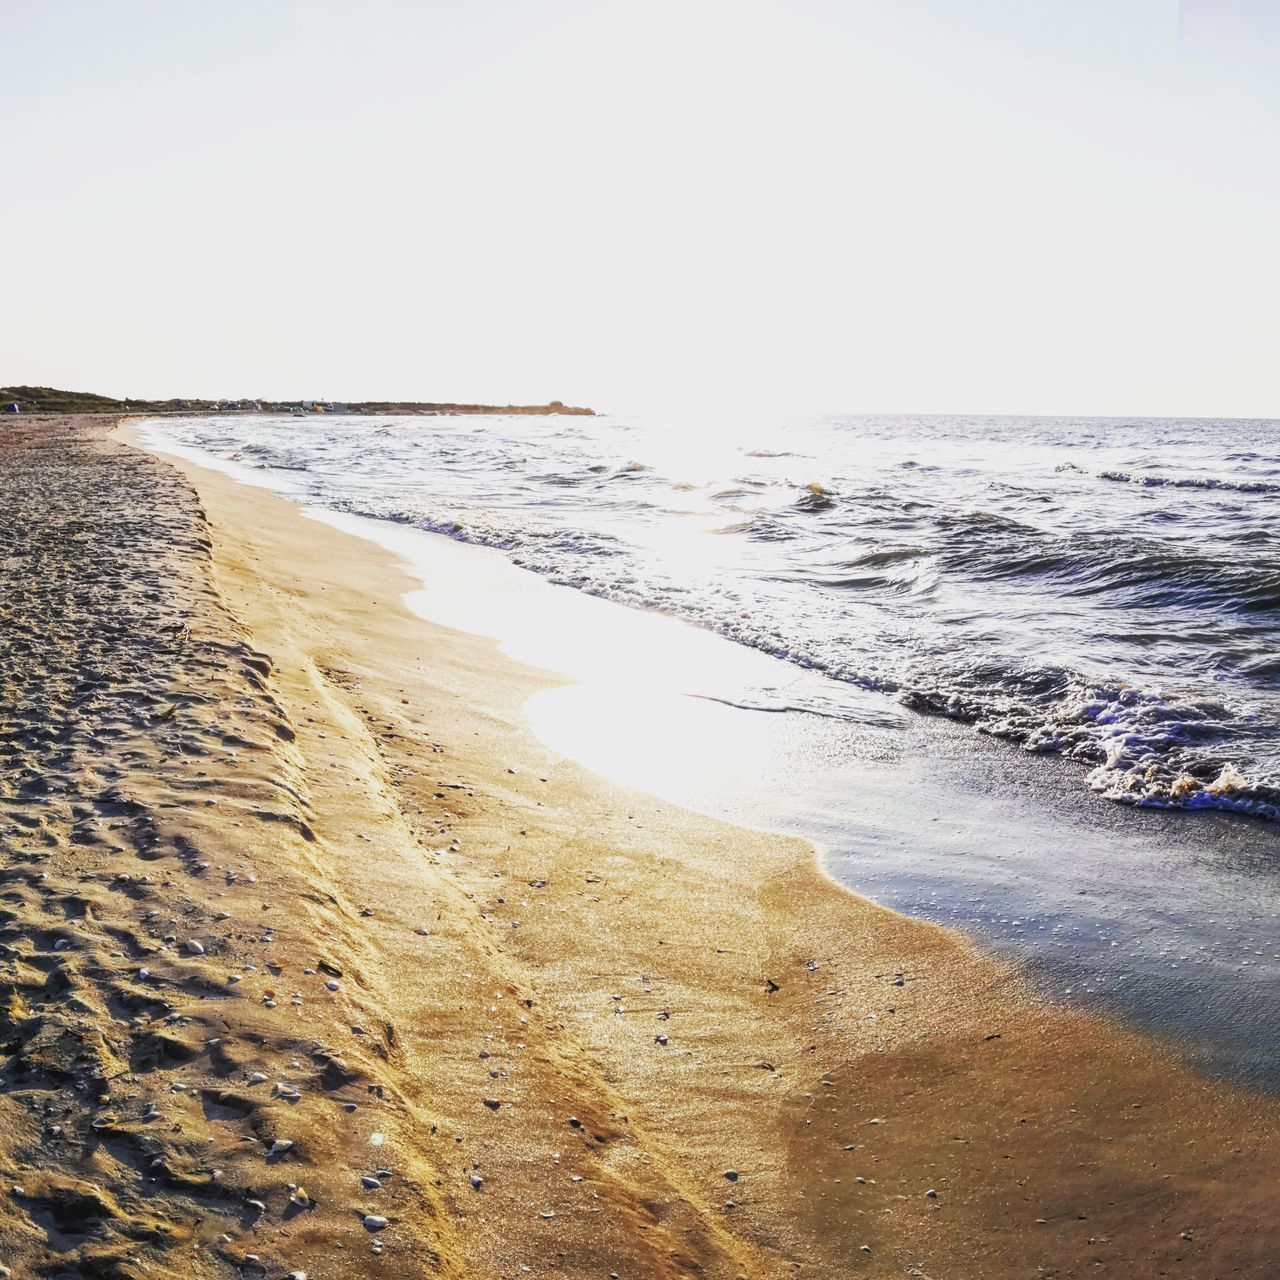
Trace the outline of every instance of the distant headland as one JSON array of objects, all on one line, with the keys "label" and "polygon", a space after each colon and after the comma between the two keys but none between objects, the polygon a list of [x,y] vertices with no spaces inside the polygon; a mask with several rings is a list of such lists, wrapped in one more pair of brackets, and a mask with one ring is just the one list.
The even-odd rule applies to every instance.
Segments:
[{"label": "distant headland", "polygon": [[175,398],[166,400],[118,399],[88,392],[65,391],[46,387],[15,386],[0,388],[0,410],[22,413],[111,413],[184,414],[264,412],[301,414],[310,413],[438,415],[471,414],[594,415],[594,409],[567,405],[557,400],[541,405],[494,405],[447,402],[371,401],[359,402],[338,402],[321,399],[273,400],[252,397],[236,399]]}]

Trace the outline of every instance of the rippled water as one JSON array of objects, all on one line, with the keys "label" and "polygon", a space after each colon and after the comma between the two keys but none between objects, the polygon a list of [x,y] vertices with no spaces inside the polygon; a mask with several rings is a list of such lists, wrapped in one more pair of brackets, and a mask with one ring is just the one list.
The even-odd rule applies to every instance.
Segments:
[{"label": "rippled water", "polygon": [[[666,611],[825,675],[1040,751],[1078,759],[1098,793],[1121,803],[1230,810],[1280,818],[1280,662],[1276,626],[1280,602],[1280,422],[851,417],[767,423],[668,420],[600,418],[232,418],[165,421],[169,438],[263,470],[299,497],[330,508],[386,518],[504,549],[516,562],[565,584],[635,606]],[[841,715],[840,683],[805,682],[805,709]],[[795,701],[795,689],[779,690],[779,706]]]}]

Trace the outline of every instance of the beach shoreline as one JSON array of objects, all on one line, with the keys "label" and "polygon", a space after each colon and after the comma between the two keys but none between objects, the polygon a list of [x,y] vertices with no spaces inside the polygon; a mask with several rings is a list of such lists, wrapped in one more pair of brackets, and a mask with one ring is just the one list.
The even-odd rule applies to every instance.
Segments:
[{"label": "beach shoreline", "polygon": [[[1275,827],[1234,814],[1118,804],[1098,798],[1080,761],[1035,752],[957,721],[909,708],[892,692],[858,687],[680,616],[680,602],[660,595],[648,608],[599,594],[576,571],[538,572],[518,549],[476,534],[493,527],[481,507],[465,518],[451,504],[447,462],[441,474],[419,457],[456,440],[451,426],[427,432],[403,419],[289,428],[266,418],[229,435],[144,422],[139,429],[148,446],[298,502],[306,516],[390,551],[419,585],[404,602],[425,620],[496,641],[502,655],[555,676],[523,703],[524,718],[543,744],[599,776],[696,812],[760,831],[797,835],[819,846],[822,867],[844,886],[907,915],[955,928],[1019,966],[1047,999],[1108,1012],[1166,1043],[1197,1069],[1246,1087],[1280,1092],[1280,964],[1272,940],[1280,899],[1273,875]],[[331,452],[353,436],[368,436],[362,481],[344,487]],[[563,536],[578,540],[592,527],[590,506],[575,501],[563,509]],[[510,425],[496,418],[477,427],[473,447],[487,459]],[[498,501],[495,519],[522,509],[530,497],[517,488]],[[397,467],[385,469],[388,438],[403,432]],[[407,503],[382,501],[381,488],[420,493]],[[653,442],[623,452],[655,457]],[[491,462],[499,489],[506,464]]]},{"label": "beach shoreline", "polygon": [[[34,913],[58,878],[81,887],[89,857],[105,897],[68,936],[83,973],[81,1021],[103,1022],[122,1050],[106,1103],[80,1097],[61,1120],[63,1187],[40,1154],[48,1099],[70,1085],[37,1075],[0,1102],[5,1168],[24,1189],[0,1210],[1,1264],[43,1275],[235,1275],[252,1253],[265,1274],[353,1275],[890,1276],[1148,1274],[1273,1275],[1280,1241],[1266,1211],[1280,1156],[1275,1102],[1203,1080],[1142,1036],[1097,1016],[1042,1003],[1013,971],[957,934],[886,910],[839,887],[803,840],[729,826],[597,778],[550,750],[529,732],[522,706],[549,678],[500,655],[494,642],[422,621],[402,601],[418,585],[387,552],[308,518],[287,500],[186,462],[160,461],[102,423],[23,427],[27,477],[79,458],[86,501],[106,494],[95,468],[145,475],[116,498],[133,523],[119,573],[153,574],[164,552],[172,597],[150,603],[194,639],[198,667],[157,673],[154,705],[123,734],[104,731],[94,742],[119,798],[87,818],[70,808],[6,839],[6,876],[20,887],[6,927],[15,965],[44,969],[58,941]],[[125,1017],[109,1012],[142,968],[166,973],[164,1007],[134,999]],[[180,1165],[139,1110],[142,1095],[172,1114],[189,1165]],[[5,621],[56,632],[37,584]],[[89,766],[34,742],[29,765],[58,764],[72,794]],[[97,724],[74,685],[50,693],[62,715]],[[30,695],[19,650],[5,698],[20,710]],[[33,810],[4,780],[5,819]],[[159,501],[184,534],[150,528]],[[165,1164],[159,1187],[147,1185],[149,1160]],[[136,1045],[165,1041],[144,1063]],[[11,1037],[31,1028],[10,1011]]]}]

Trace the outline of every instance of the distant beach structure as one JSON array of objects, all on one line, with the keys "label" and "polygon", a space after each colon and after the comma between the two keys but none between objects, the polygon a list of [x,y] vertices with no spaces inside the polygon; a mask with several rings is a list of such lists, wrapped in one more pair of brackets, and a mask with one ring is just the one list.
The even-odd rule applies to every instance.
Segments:
[{"label": "distant beach structure", "polygon": [[19,404],[16,401],[8,403],[5,407],[5,412],[16,414],[20,412]]}]

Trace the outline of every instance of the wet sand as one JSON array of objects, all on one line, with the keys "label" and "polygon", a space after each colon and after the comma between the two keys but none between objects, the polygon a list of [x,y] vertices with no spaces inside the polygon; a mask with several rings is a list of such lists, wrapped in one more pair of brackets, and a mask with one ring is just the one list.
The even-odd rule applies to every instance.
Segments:
[{"label": "wet sand", "polygon": [[803,841],[738,829],[605,782],[557,756],[527,731],[522,705],[549,677],[505,659],[490,641],[423,622],[400,599],[418,586],[387,553],[306,518],[287,501],[105,438],[106,421],[26,421],[0,427],[0,846],[0,1032],[0,1264],[36,1276],[577,1276],[1272,1276],[1280,1265],[1280,1231],[1269,1212],[1280,1164],[1276,1103],[1202,1080],[1147,1039],[1094,1015],[1041,1003],[1015,972],[956,934],[885,910],[836,886]]}]

